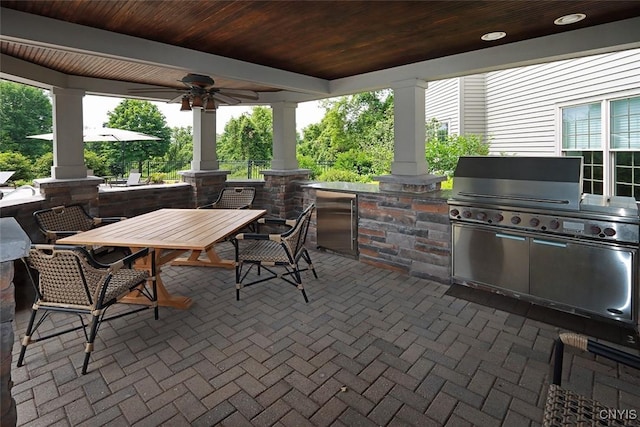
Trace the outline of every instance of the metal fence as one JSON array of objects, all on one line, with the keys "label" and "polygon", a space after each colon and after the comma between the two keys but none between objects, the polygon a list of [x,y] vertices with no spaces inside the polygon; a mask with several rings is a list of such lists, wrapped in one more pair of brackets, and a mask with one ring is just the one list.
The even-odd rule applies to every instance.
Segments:
[{"label": "metal fence", "polygon": [[[124,173],[118,173],[118,175],[127,175],[130,170],[138,170],[144,178],[151,177],[156,175],[164,181],[180,181],[179,171],[188,170],[192,167],[189,163],[163,162],[158,162],[147,161],[143,162],[128,162],[124,164]],[[271,164],[271,160],[247,160],[239,161],[219,160],[219,170],[230,171],[229,178],[244,179],[263,179],[263,175],[261,171],[270,169]],[[330,162],[317,162],[315,170],[323,172],[330,168],[334,164]]]}]

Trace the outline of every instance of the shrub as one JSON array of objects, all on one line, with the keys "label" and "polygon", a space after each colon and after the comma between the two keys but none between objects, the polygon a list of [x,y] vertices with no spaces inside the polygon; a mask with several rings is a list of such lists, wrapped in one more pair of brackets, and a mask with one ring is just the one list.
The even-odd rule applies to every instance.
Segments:
[{"label": "shrub", "polygon": [[356,172],[347,170],[339,169],[332,169],[334,168],[328,170],[321,174],[318,178],[319,181],[331,182],[335,181],[350,182],[369,182],[369,178],[357,174]]},{"label": "shrub", "polygon": [[435,173],[439,173],[450,177],[452,176],[460,156],[475,155],[488,155],[489,151],[489,146],[481,140],[479,136],[475,135],[457,136],[459,135],[451,135],[444,139],[431,138],[426,145],[426,159],[430,170]]},{"label": "shrub", "polygon": [[0,154],[0,170],[7,171],[15,171],[10,180],[15,182],[20,181],[31,181],[34,177],[30,160],[22,154],[15,152],[5,152]]}]

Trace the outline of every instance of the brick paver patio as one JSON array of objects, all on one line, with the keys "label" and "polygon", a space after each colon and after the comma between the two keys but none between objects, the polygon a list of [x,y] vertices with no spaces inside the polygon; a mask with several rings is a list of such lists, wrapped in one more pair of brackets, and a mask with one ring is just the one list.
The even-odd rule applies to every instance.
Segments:
[{"label": "brick paver patio", "polygon": [[[157,322],[150,310],[105,324],[100,330],[87,375],[79,374],[83,355],[83,334],[61,337],[29,346],[24,367],[15,367],[20,339],[25,331],[29,310],[20,310],[16,316],[16,342],[14,346],[13,393],[18,405],[18,424],[26,426],[96,426],[100,425],[171,426],[434,426],[539,426],[549,378],[552,342],[561,328],[546,323],[448,295],[448,286],[376,268],[342,256],[310,251],[321,279],[306,275],[307,305],[296,288],[276,280],[242,289],[240,302],[235,300],[234,271],[195,267],[166,267],[162,273],[168,290],[193,297],[194,305],[187,311],[162,308]],[[640,372],[594,361],[588,354],[565,357],[566,387],[591,396],[612,407],[640,409]],[[56,316],[46,322],[62,321]]]}]

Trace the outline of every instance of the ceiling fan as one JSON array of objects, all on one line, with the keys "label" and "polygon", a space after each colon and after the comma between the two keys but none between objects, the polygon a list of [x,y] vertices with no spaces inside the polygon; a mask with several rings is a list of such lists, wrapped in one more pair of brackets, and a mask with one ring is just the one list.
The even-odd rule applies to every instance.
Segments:
[{"label": "ceiling fan", "polygon": [[133,89],[128,92],[133,94],[156,93],[160,91],[176,92],[180,95],[168,102],[176,102],[181,99],[181,111],[189,111],[193,108],[203,108],[208,111],[215,110],[219,104],[234,105],[238,104],[243,100],[258,100],[259,96],[255,91],[248,90],[214,87],[215,82],[211,77],[204,75],[189,73],[179,81],[185,85],[185,89],[168,88],[162,89]]}]

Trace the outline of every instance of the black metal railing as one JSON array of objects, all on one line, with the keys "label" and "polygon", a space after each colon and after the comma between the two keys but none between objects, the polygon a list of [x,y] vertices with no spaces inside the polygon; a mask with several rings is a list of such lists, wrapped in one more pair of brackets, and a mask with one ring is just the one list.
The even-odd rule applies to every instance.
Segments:
[{"label": "black metal railing", "polygon": [[[143,161],[145,162],[125,162],[124,165],[118,164],[118,170],[111,171],[114,176],[128,176],[130,171],[135,170],[141,173],[143,179],[152,178],[156,177],[160,180],[167,181],[180,181],[179,171],[188,170],[192,167],[189,163]],[[232,160],[219,160],[219,170],[230,171],[229,178],[246,179],[263,179],[263,175],[261,171],[270,169],[271,165],[271,160],[244,160],[240,161]],[[325,171],[333,166],[333,162],[317,162],[318,170]],[[119,168],[123,168],[122,172]]]}]

